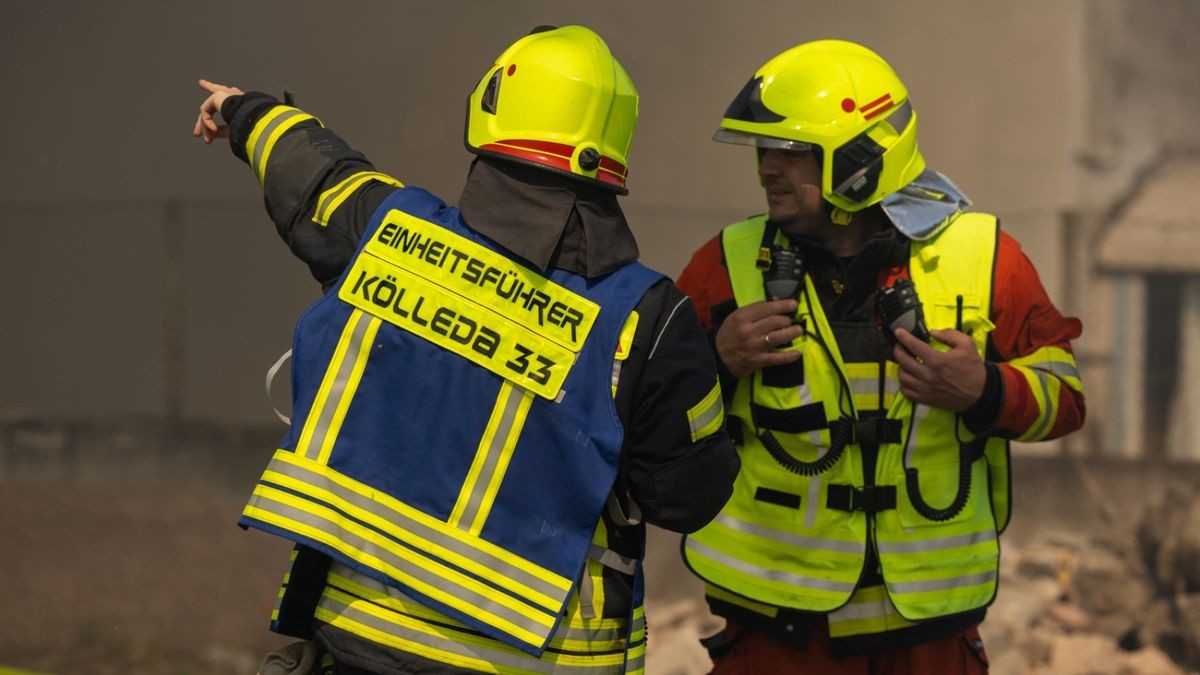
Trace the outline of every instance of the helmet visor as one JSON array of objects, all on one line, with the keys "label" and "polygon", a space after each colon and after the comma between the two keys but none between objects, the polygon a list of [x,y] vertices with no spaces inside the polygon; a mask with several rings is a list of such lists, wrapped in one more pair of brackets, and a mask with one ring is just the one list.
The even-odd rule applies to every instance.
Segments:
[{"label": "helmet visor", "polygon": [[794,151],[813,151],[815,147],[813,144],[793,140],[760,135],[722,128],[718,128],[713,137],[713,141],[753,146],[763,149],[776,149]]}]

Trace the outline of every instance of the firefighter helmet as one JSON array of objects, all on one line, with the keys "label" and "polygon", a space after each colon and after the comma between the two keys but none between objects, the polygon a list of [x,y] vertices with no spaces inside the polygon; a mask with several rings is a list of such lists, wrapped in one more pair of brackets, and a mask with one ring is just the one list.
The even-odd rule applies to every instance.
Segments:
[{"label": "firefighter helmet", "polygon": [[637,119],[638,94],[633,83],[600,36],[586,27],[572,25],[559,28],[541,26],[507,48],[487,71],[468,98],[465,146],[474,153],[530,164],[626,194],[627,158]]},{"label": "firefighter helmet", "polygon": [[904,84],[884,60],[866,47],[840,40],[821,40],[798,45],[776,56],[760,68],[728,107],[713,140],[789,150],[818,150],[822,161],[822,193],[825,199],[844,212],[858,212],[904,187],[923,171],[925,163],[917,147],[917,121]]}]

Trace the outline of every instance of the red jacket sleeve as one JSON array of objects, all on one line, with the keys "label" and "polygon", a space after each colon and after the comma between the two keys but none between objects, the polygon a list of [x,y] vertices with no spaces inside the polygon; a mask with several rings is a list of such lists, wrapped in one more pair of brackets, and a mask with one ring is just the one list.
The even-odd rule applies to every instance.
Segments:
[{"label": "red jacket sleeve", "polygon": [[733,293],[723,256],[720,235],[716,235],[696,251],[676,282],[677,287],[691,299],[705,331],[710,332],[714,329],[712,311],[712,307],[732,300]]},{"label": "red jacket sleeve", "polygon": [[1050,300],[1031,261],[1025,256],[1016,240],[1001,231],[997,253],[991,319],[996,326],[990,336],[992,352],[989,356],[997,361],[1003,380],[1003,400],[993,429],[1006,436],[1023,441],[1047,440],[1065,435],[1081,427],[1085,417],[1085,398],[1070,341],[1082,335],[1082,324],[1078,318],[1063,316]]}]

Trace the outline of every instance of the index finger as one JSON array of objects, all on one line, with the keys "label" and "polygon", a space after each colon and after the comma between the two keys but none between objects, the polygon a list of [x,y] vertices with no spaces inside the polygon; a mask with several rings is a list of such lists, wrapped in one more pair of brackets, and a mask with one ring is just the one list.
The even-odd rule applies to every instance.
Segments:
[{"label": "index finger", "polygon": [[915,357],[922,360],[926,360],[932,356],[936,355],[936,351],[930,345],[914,336],[909,332],[902,328],[898,328],[895,332],[896,338],[907,351]]}]

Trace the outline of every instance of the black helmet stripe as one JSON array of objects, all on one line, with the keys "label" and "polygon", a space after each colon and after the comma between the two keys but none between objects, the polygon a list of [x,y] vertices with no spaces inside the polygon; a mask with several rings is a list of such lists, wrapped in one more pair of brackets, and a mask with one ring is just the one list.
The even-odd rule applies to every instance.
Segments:
[{"label": "black helmet stripe", "polygon": [[774,123],[784,121],[786,117],[778,114],[766,107],[761,98],[762,77],[758,77],[750,80],[737,95],[727,109],[724,116],[729,119],[749,122]]}]

